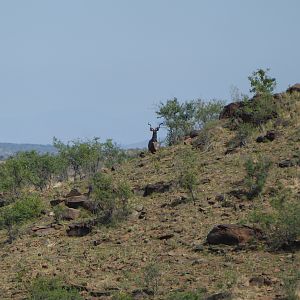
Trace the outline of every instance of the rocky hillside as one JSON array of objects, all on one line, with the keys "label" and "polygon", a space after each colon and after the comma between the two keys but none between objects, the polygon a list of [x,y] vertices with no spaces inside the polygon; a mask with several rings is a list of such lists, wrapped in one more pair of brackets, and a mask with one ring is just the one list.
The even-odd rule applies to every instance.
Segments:
[{"label": "rocky hillside", "polygon": [[[0,299],[26,299],[33,278],[52,277],[61,278],[67,286],[76,288],[85,299],[287,299],[296,293],[297,278],[300,268],[299,240],[293,234],[300,220],[291,213],[299,206],[300,186],[300,88],[296,86],[293,90],[273,96],[279,107],[278,111],[258,126],[245,129],[248,120],[255,112],[241,109],[244,103],[237,103],[224,109],[221,120],[188,138],[180,145],[162,148],[155,155],[144,153],[111,170],[103,170],[117,180],[121,177],[127,177],[135,194],[130,200],[130,213],[128,217],[110,226],[96,225],[90,221],[94,203],[88,192],[88,184],[85,180],[77,184],[65,183],[43,194],[47,208],[40,219],[26,224],[21,228],[19,237],[10,244],[6,243],[6,231],[0,231]],[[196,175],[196,183],[193,187],[193,202],[189,190],[180,185],[181,167],[183,162],[187,167],[186,171]],[[56,207],[64,207],[60,221],[55,220]],[[265,221],[265,216],[271,216],[269,221]],[[255,174],[255,166],[261,166]],[[291,223],[285,222],[291,216]],[[189,166],[189,156],[193,161]],[[282,211],[285,217],[280,218]]]}]

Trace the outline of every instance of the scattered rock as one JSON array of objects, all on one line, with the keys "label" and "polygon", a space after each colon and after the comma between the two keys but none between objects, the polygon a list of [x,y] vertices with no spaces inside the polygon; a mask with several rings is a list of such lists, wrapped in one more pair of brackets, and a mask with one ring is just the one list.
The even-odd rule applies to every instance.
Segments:
[{"label": "scattered rock", "polygon": [[159,182],[154,184],[149,184],[145,187],[143,196],[145,197],[151,195],[153,193],[163,193],[169,191],[171,186],[171,183]]},{"label": "scattered rock", "polygon": [[296,92],[300,92],[300,83],[296,83],[298,84],[295,84],[287,89],[287,92],[290,93]]},{"label": "scattered rock", "polygon": [[92,229],[92,225],[88,223],[84,223],[84,222],[82,223],[78,223],[69,225],[69,227],[67,230],[67,232],[68,236],[79,237],[85,236],[86,235],[90,233]]},{"label": "scattered rock", "polygon": [[140,219],[145,219],[146,215],[146,213],[147,212],[144,211],[140,212],[140,213],[138,217]]},{"label": "scattered rock", "polygon": [[75,188],[71,190],[65,197],[66,198],[77,196],[81,196],[82,195],[77,188]]},{"label": "scattered rock", "polygon": [[214,227],[208,234],[207,239],[208,244],[215,244],[213,245],[221,244],[232,245],[243,244],[248,242],[254,239],[262,239],[263,235],[261,230],[257,228],[252,228],[248,226],[244,225],[230,224],[221,224]]},{"label": "scattered rock", "polygon": [[76,209],[72,208],[65,208],[62,214],[62,219],[65,220],[74,220],[78,218],[79,218],[80,214],[80,211]]},{"label": "scattered rock", "polygon": [[219,118],[220,119],[224,119],[231,118],[236,116],[237,112],[238,111],[244,106],[243,102],[233,102],[235,103],[231,103],[225,106],[224,106],[223,110],[220,115]]},{"label": "scattered rock", "polygon": [[161,235],[157,238],[160,240],[167,240],[175,236],[174,235],[173,233],[168,233],[166,234]]},{"label": "scattered rock", "polygon": [[139,156],[142,158],[145,158],[146,155],[145,152],[140,152]]},{"label": "scattered rock", "polygon": [[64,202],[64,199],[55,199],[50,201],[50,205],[53,207],[58,205],[63,202]]},{"label": "scattered rock", "polygon": [[269,141],[272,141],[278,138],[279,134],[278,132],[274,130],[270,130],[269,132],[268,130],[265,136]]},{"label": "scattered rock", "polygon": [[74,208],[76,209],[80,207],[83,207],[84,203],[85,202],[87,201],[87,197],[83,195],[79,196],[76,196],[70,197],[66,199],[65,200],[65,205],[70,208]]},{"label": "scattered rock", "polygon": [[52,225],[44,225],[40,226],[35,226],[31,228],[31,232],[32,231],[34,235],[39,236],[39,237],[46,236],[56,231],[55,230],[55,229],[50,226]]},{"label": "scattered rock", "polygon": [[0,199],[0,207],[2,207],[6,205],[7,201],[3,199]]},{"label": "scattered rock", "polygon": [[181,196],[181,197],[174,200],[170,203],[171,204],[166,205],[173,208],[179,205],[188,203],[189,199],[186,197],[185,196]]},{"label": "scattered rock", "polygon": [[249,282],[250,285],[254,285],[259,287],[266,286],[270,286],[272,285],[272,281],[269,277],[262,275],[258,275],[260,276],[255,276],[250,279]]},{"label": "scattered rock", "polygon": [[268,141],[266,137],[264,136],[259,136],[258,138],[257,136],[256,142],[259,143],[264,143]]},{"label": "scattered rock", "polygon": [[265,136],[259,136],[256,140],[256,142],[260,143],[264,143],[269,141],[273,141],[278,138],[279,134],[278,132],[274,130],[270,130],[269,132],[268,130]]},{"label": "scattered rock", "polygon": [[194,252],[200,252],[204,251],[204,246],[200,244],[196,245],[193,249]]},{"label": "scattered rock", "polygon": [[97,203],[95,201],[91,200],[87,200],[83,202],[82,205],[83,208],[93,213],[95,213],[95,212],[97,209]]},{"label": "scattered rock", "polygon": [[193,138],[198,137],[201,132],[201,130],[192,130],[189,135],[189,137],[193,139]]},{"label": "scattered rock", "polygon": [[224,194],[218,194],[215,196],[215,200],[219,202],[224,202],[225,200],[226,199]]},{"label": "scattered rock", "polygon": [[289,159],[285,159],[287,160],[284,160],[278,163],[278,166],[281,168],[285,168],[292,167],[297,165],[295,160]]}]

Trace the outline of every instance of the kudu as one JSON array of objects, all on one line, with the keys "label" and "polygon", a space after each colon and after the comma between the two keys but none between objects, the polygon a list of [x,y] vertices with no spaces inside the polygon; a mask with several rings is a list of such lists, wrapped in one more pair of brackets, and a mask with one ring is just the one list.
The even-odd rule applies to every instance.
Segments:
[{"label": "kudu", "polygon": [[149,141],[148,146],[149,153],[150,152],[153,154],[158,150],[159,144],[157,140],[157,132],[159,131],[160,127],[163,123],[160,123],[158,127],[154,128],[152,128],[152,126],[149,122],[148,124],[150,127],[150,131],[152,131],[152,137]]}]

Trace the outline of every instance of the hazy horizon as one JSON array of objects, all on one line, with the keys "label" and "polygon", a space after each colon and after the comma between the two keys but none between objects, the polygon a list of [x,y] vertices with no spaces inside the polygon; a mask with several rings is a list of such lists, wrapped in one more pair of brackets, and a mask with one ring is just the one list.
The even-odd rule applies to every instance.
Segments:
[{"label": "hazy horizon", "polygon": [[[155,113],[155,105],[162,101],[175,97],[182,101],[199,98],[230,100],[230,87],[237,86],[244,94],[249,92],[248,76],[258,68],[270,68],[270,75],[278,79],[277,91],[285,90],[289,85],[300,81],[299,74],[300,64],[298,56],[299,50],[298,30],[300,26],[299,18],[300,2],[296,0],[283,1],[261,0],[242,1],[238,0],[218,1],[181,0],[123,1],[118,0],[102,1],[57,0],[47,1],[28,0],[24,1],[11,0],[0,2],[0,100],[1,106],[0,121],[1,129],[0,142],[42,144],[51,144],[53,136],[65,141],[83,138],[100,137],[102,141],[110,137],[119,144],[126,145],[148,140],[151,136],[147,123],[158,123]],[[165,134],[161,131],[159,137]]]}]

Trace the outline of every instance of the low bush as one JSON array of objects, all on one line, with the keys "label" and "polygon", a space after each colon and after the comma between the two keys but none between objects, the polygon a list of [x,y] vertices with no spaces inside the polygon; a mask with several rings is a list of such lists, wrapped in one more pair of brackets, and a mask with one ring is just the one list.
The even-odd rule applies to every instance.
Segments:
[{"label": "low bush", "polygon": [[65,286],[61,280],[57,278],[37,278],[33,283],[30,288],[29,293],[29,300],[83,300],[83,298],[76,289],[70,288]]},{"label": "low bush", "polygon": [[3,207],[0,211],[0,229],[7,229],[8,238],[8,242],[11,243],[16,237],[18,231],[18,227],[23,223],[28,220],[36,218],[41,215],[43,209],[43,205],[42,201],[40,197],[36,195],[27,195],[10,205]]}]

